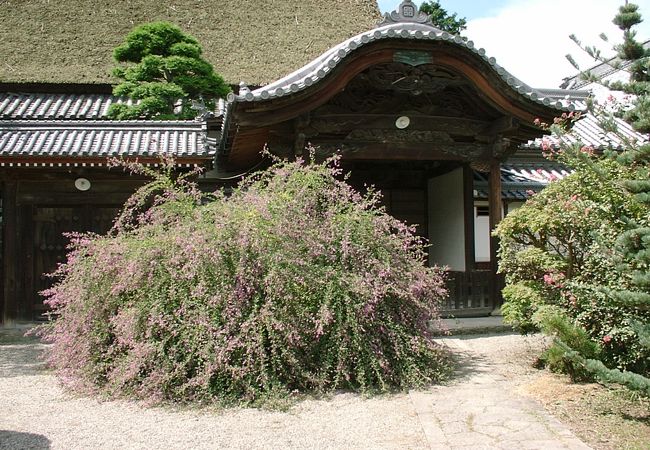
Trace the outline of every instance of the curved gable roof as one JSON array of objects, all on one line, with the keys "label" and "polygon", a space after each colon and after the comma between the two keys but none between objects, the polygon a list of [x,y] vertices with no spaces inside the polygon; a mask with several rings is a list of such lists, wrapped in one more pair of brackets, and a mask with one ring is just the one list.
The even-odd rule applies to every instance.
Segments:
[{"label": "curved gable roof", "polygon": [[286,96],[300,92],[328,77],[338,66],[360,49],[374,42],[385,40],[410,41],[433,41],[446,42],[462,51],[469,51],[483,60],[493,73],[509,86],[510,90],[524,99],[560,111],[573,111],[584,107],[582,102],[577,103],[571,98],[562,98],[557,95],[550,94],[544,90],[533,88],[511,74],[497,63],[495,58],[487,56],[484,48],[476,48],[473,42],[440,30],[429,24],[410,22],[399,22],[385,24],[366,32],[361,33],[333,47],[303,67],[276,81],[252,91],[243,85],[238,95],[230,94],[229,102],[247,102],[262,101]]}]

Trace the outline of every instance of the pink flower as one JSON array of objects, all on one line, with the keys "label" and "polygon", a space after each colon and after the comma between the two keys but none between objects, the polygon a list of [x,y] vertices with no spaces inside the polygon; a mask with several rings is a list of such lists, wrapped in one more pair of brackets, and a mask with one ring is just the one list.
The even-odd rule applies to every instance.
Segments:
[{"label": "pink flower", "polygon": [[602,339],[603,342],[607,344],[608,343],[612,340],[612,337],[609,335],[605,335]]},{"label": "pink flower", "polygon": [[549,274],[545,274],[543,277],[545,284],[550,285],[548,286],[553,286],[555,282],[554,281],[553,277]]},{"label": "pink flower", "polygon": [[589,156],[593,156],[594,154],[594,148],[591,146],[586,145],[586,146],[581,147],[580,152],[587,154]]},{"label": "pink flower", "polygon": [[548,273],[543,276],[543,280],[545,284],[549,286],[561,288],[565,285],[561,282],[566,278],[564,274],[560,272],[561,273]]}]

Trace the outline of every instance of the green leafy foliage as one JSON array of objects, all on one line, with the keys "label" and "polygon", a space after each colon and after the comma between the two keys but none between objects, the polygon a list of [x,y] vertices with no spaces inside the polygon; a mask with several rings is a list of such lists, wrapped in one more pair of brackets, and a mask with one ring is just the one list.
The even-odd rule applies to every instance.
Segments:
[{"label": "green leafy foliage", "polygon": [[447,353],[431,340],[431,328],[437,319],[439,302],[446,294],[441,269],[425,267],[423,246],[412,230],[377,207],[377,195],[361,196],[341,180],[336,166],[279,163],[263,173],[249,177],[228,198],[220,192],[206,198],[191,183],[171,181],[170,172],[160,174],[131,199],[110,236],[77,235],[66,264],[58,270],[59,281],[46,295],[57,319],[43,331],[53,344],[50,361],[67,385],[80,390],[153,401],[191,401],[248,404],[276,400],[298,392],[350,389],[368,392],[422,385],[440,380],[448,371]]},{"label": "green leafy foliage", "polygon": [[505,301],[501,310],[505,322],[513,325],[524,334],[538,329],[532,320],[533,315],[540,306],[544,304],[544,300],[541,296],[540,290],[536,285],[529,282],[507,284],[502,291],[502,295]]},{"label": "green leafy foliage", "polygon": [[573,349],[560,341],[556,341],[555,345],[562,354],[562,359],[571,361],[575,367],[581,367],[591,375],[602,382],[607,383],[620,384],[646,397],[650,397],[650,379],[633,372],[626,372],[615,369],[608,368],[599,360],[586,358],[579,352]]},{"label": "green leafy foliage", "polygon": [[601,357],[607,364],[628,370],[647,370],[646,360],[650,354],[640,343],[638,334],[633,331],[632,323],[647,321],[649,314],[645,311],[625,307],[606,292],[606,288],[626,286],[632,282],[629,272],[619,272],[620,256],[617,251],[617,236],[625,231],[629,218],[642,219],[644,212],[641,204],[624,188],[625,180],[630,180],[634,173],[629,167],[623,166],[610,158],[604,158],[588,163],[581,148],[566,148],[560,157],[574,166],[577,172],[562,180],[551,183],[546,189],[532,197],[520,208],[505,218],[495,232],[500,239],[500,271],[506,274],[506,286],[503,292],[505,303],[502,309],[505,320],[525,332],[540,328],[533,318],[536,311],[545,304],[559,307],[590,335],[591,339],[603,348]]},{"label": "green leafy foliage", "polygon": [[120,104],[113,104],[108,113],[109,117],[116,119],[132,119],[151,118],[155,119],[192,118],[197,115],[197,111],[191,110],[192,100],[202,100],[208,109],[213,109],[217,98],[224,97],[230,90],[220,75],[215,73],[213,67],[201,57],[202,50],[196,39],[183,33],[178,27],[166,22],[154,22],[138,26],[127,35],[125,42],[114,49],[114,59],[118,62],[126,64],[114,68],[113,74],[124,81],[113,89],[115,95],[128,97],[136,101],[134,105]]},{"label": "green leafy foliage", "polygon": [[425,1],[421,3],[419,10],[429,15],[434,26],[435,26],[441,30],[449,32],[449,33],[459,35],[462,31],[466,29],[467,22],[465,18],[458,18],[456,13],[450,14],[442,7],[438,1]]}]

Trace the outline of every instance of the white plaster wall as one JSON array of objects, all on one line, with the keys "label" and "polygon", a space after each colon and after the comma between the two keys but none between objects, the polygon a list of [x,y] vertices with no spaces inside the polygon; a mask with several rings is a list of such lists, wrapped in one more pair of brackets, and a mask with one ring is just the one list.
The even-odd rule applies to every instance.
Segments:
[{"label": "white plaster wall", "polygon": [[460,168],[444,175],[428,180],[428,187],[429,236],[430,244],[429,253],[431,263],[446,266],[455,271],[465,271],[464,221],[463,204],[463,172]]},{"label": "white plaster wall", "polygon": [[[477,216],[477,206],[488,207],[488,201],[477,201],[474,205],[474,217],[475,239],[475,262],[490,262],[490,239],[489,216]],[[525,202],[508,202],[502,210],[507,214],[522,206]]]},{"label": "white plaster wall", "polygon": [[517,209],[523,205],[525,203],[523,202],[509,202],[507,205],[507,213],[509,213]]},{"label": "white plaster wall", "polygon": [[489,215],[481,216],[477,216],[477,206],[486,207],[488,206],[488,202],[475,202],[474,207],[474,222],[475,244],[475,262],[490,262],[490,238],[489,219]]}]

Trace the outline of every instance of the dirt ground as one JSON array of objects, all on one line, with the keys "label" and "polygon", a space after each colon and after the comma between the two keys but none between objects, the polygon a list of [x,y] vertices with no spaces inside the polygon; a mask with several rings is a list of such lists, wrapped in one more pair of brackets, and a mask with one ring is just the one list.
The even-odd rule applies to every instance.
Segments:
[{"label": "dirt ground", "polygon": [[567,426],[586,443],[598,450],[650,450],[650,400],[635,397],[623,389],[605,387],[598,384],[573,384],[567,377],[543,371],[540,371],[535,379],[522,386],[522,392],[531,396],[542,403],[547,410]]}]

